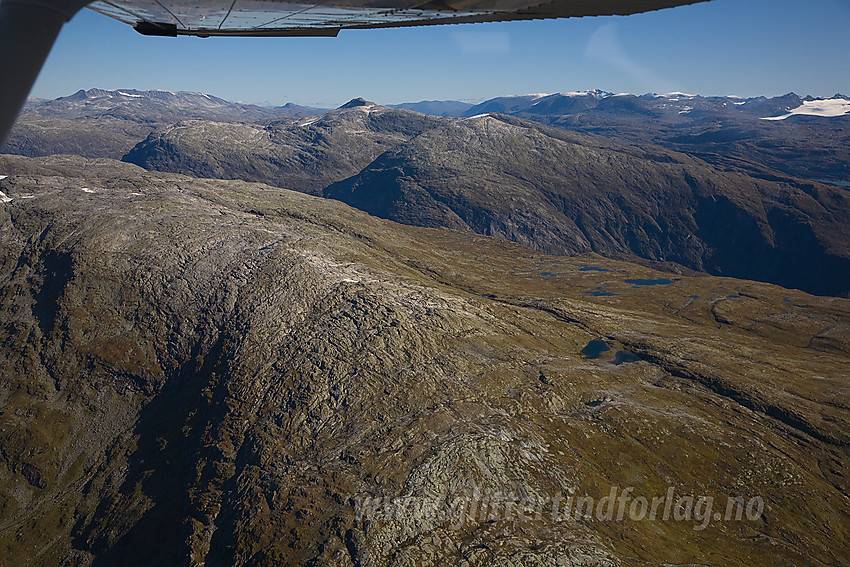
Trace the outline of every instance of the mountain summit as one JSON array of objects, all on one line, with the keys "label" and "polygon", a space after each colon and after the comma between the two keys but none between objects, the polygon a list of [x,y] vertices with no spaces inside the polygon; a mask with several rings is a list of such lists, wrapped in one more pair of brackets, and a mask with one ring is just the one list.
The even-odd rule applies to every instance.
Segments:
[{"label": "mountain summit", "polygon": [[375,104],[374,102],[368,101],[360,97],[358,97],[351,100],[338,108],[341,109],[345,109],[358,107],[369,106],[374,106]]}]

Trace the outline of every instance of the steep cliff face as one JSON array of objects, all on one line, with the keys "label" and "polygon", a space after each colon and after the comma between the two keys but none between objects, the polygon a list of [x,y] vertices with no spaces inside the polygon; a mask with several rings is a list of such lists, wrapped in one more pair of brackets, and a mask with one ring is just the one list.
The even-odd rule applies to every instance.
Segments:
[{"label": "steep cliff face", "polygon": [[[588,255],[569,258],[546,256],[515,244],[469,234],[401,226],[326,200],[263,185],[151,173],[126,163],[66,157],[36,160],[0,158],[0,226],[0,563],[11,565],[449,565],[841,564],[850,541],[846,477],[849,415],[847,401],[849,303],[728,278],[667,276],[639,266]],[[563,513],[569,496],[605,497],[628,486],[633,497],[711,496],[722,513],[728,497],[763,498],[763,514],[736,520],[643,519]],[[592,341],[604,341],[609,350],[587,348]]]},{"label": "steep cliff face", "polygon": [[709,273],[771,282],[820,294],[840,294],[850,292],[850,257],[848,225],[850,201],[843,189],[787,178],[770,181],[719,170],[702,161],[653,146],[640,148],[580,134],[546,128],[510,117],[489,115],[453,122],[427,132],[381,156],[356,176],[329,186],[323,193],[378,216],[418,226],[447,227],[510,239],[547,253],[569,254],[591,251],[606,255],[629,254],[651,260],[676,263]]}]

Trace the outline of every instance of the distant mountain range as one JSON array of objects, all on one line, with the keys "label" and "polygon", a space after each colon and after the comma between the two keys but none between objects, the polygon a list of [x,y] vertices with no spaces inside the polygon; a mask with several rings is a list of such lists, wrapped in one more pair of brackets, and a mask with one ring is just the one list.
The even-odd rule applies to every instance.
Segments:
[{"label": "distant mountain range", "polygon": [[681,93],[636,95],[610,93],[596,90],[588,92],[496,98],[470,108],[463,115],[470,116],[486,113],[503,113],[574,131],[597,134],[635,144],[651,143],[695,155],[723,168],[735,168],[752,174],[769,175],[758,171],[764,166],[798,177],[843,182],[850,181],[850,145],[847,132],[850,121],[850,98],[839,94],[830,99],[819,99],[792,94],[771,98],[706,97]]},{"label": "distant mountain range", "polygon": [[[472,116],[486,112],[508,113],[527,113],[541,115],[555,115],[572,114],[593,109],[618,112],[629,110],[645,113],[668,114],[688,114],[715,113],[730,114],[741,113],[760,118],[780,117],[784,114],[808,106],[811,110],[806,114],[829,117],[850,114],[850,97],[838,94],[830,99],[810,97],[801,97],[793,93],[773,98],[760,97],[746,98],[731,96],[704,97],[699,95],[675,92],[661,95],[653,93],[638,96],[626,93],[614,93],[598,90],[590,90],[582,92],[522,95],[499,97],[485,101],[466,110],[463,116]],[[837,102],[832,109],[815,110],[812,103],[818,101],[830,101]]]},{"label": "distant mountain range", "polygon": [[[497,97],[476,105],[457,101],[424,101],[390,106],[440,117],[469,117],[489,113],[503,113],[570,130],[596,134],[636,144],[652,143],[698,156],[723,168],[739,169],[755,175],[772,175],[761,171],[763,166],[795,176],[844,184],[850,182],[850,141],[846,132],[850,114],[850,98],[837,94],[829,100],[792,94],[771,98],[709,97],[680,93],[634,95],[592,90],[577,92]],[[290,104],[273,108],[229,102],[211,95],[184,92],[92,89],[50,101],[30,100],[4,151],[31,156],[71,153],[88,157],[122,157],[156,128],[189,119],[250,123],[264,125],[324,114],[326,110]]]},{"label": "distant mountain range", "polygon": [[676,114],[682,115],[692,113],[696,116],[702,113],[734,114],[731,110],[767,120],[782,120],[796,116],[835,117],[850,114],[850,97],[839,94],[827,99],[809,96],[801,97],[793,93],[773,98],[759,97],[745,98],[733,96],[711,97],[682,93],[632,95],[625,93],[613,93],[596,89],[581,92],[529,94],[496,97],[477,104],[450,100],[395,104],[389,106],[443,117],[470,117],[485,113],[528,114],[542,116],[574,114],[594,110],[598,112],[632,110],[645,113]]},{"label": "distant mountain range", "polygon": [[172,122],[187,119],[202,119],[224,121],[260,122],[288,117],[315,114],[307,107],[293,105],[271,108],[229,101],[208,94],[189,92],[175,92],[158,90],[144,91],[129,89],[109,90],[92,89],[78,91],[72,95],[51,100],[29,99],[24,112],[69,119],[121,118],[134,121],[151,123]]},{"label": "distant mountain range", "polygon": [[231,102],[206,94],[186,92],[90,89],[52,100],[29,99],[3,151],[20,155],[37,156],[65,153],[91,157],[106,157],[119,159],[157,128],[184,120],[192,119],[263,124],[313,115],[316,111],[305,107],[290,105],[274,108]]},{"label": "distant mountain range", "polygon": [[[793,93],[773,98],[759,97],[745,98],[734,96],[720,97],[678,93],[636,95],[625,93],[614,93],[596,89],[580,92],[528,94],[496,97],[477,104],[452,100],[434,100],[393,104],[386,106],[444,117],[469,117],[485,113],[557,115],[571,114],[597,108],[601,111],[630,109],[650,112],[687,114],[692,113],[737,111],[759,118],[775,120],[798,116],[836,117],[850,114],[850,96],[837,94],[828,99],[809,96],[801,97]],[[319,115],[331,110],[288,103],[281,106],[264,106],[228,101],[205,93],[125,89],[107,90],[94,88],[51,100],[29,98],[24,112],[71,119],[122,117],[136,121],[159,122],[186,119],[201,119],[257,122],[295,116]]]}]

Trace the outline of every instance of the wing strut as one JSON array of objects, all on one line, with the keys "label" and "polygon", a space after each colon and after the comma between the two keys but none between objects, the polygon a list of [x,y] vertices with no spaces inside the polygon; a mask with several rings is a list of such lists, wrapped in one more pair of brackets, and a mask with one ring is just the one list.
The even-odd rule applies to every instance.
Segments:
[{"label": "wing strut", "polygon": [[63,25],[88,3],[88,0],[0,0],[0,149],[5,142],[11,128],[27,96]]}]

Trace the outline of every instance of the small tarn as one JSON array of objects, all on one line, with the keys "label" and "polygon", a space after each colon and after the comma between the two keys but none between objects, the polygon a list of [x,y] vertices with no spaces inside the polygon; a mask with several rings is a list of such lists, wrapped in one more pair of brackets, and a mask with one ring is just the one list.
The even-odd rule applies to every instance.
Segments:
[{"label": "small tarn", "polygon": [[585,356],[588,359],[598,359],[602,353],[610,350],[610,348],[604,340],[599,339],[595,339],[588,342],[586,346],[581,350],[581,354]]}]

